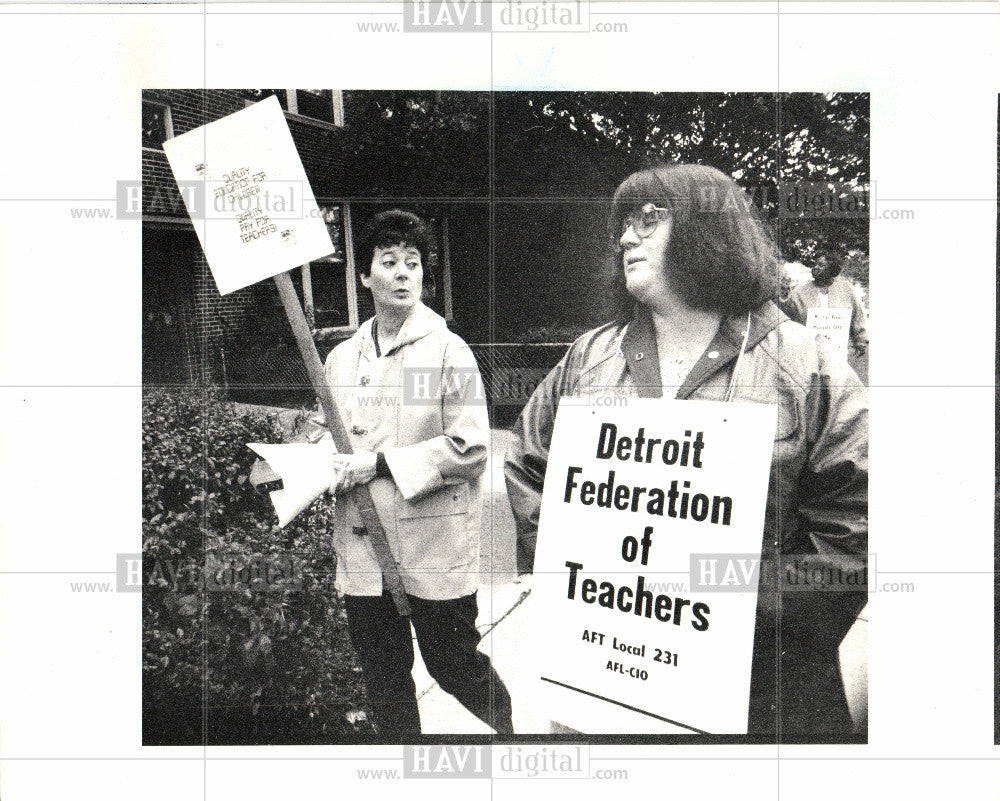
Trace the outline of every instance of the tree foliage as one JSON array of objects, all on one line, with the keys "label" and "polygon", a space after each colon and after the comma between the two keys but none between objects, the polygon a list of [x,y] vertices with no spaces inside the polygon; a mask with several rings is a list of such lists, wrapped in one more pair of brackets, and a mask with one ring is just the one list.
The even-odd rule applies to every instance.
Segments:
[{"label": "tree foliage", "polygon": [[[869,95],[862,93],[801,93],[497,92],[392,91],[345,91],[346,125],[338,142],[345,156],[341,195],[356,198],[487,198],[491,191],[491,166],[496,197],[564,198],[601,205],[626,175],[654,163],[692,162],[712,165],[737,179],[772,224],[786,259],[811,261],[821,254],[845,262],[853,251],[868,252],[868,219],[778,219],[779,184],[796,181],[822,182],[859,189],[869,183]],[[285,90],[246,90],[253,99]],[[496,142],[491,165],[490,134]]]},{"label": "tree foliage", "polygon": [[824,253],[842,261],[853,251],[867,251],[868,219],[806,220],[778,220],[779,185],[800,180],[864,189],[869,179],[869,102],[866,94],[828,94],[567,92],[509,93],[497,95],[497,184],[500,195],[564,197],[595,200],[606,199],[625,175],[655,163],[706,163],[732,176],[745,188],[764,216],[772,221],[782,251],[788,260],[810,260]]},{"label": "tree foliage", "polygon": [[489,96],[484,93],[461,92],[366,91],[345,93],[346,124],[342,141],[345,155],[345,195],[355,197],[483,197],[488,191]]},{"label": "tree foliage", "polygon": [[[601,207],[625,175],[654,163],[688,162],[709,164],[736,178],[772,224],[786,259],[810,261],[823,254],[844,262],[853,251],[868,251],[868,219],[778,219],[779,185],[795,181],[821,182],[859,189],[869,183],[869,96],[862,93],[779,93],[517,92],[447,92],[393,91],[345,91],[346,126],[340,141],[345,157],[342,195],[357,198],[489,198],[492,166],[496,198],[567,198]],[[491,163],[490,133],[496,142]]]}]

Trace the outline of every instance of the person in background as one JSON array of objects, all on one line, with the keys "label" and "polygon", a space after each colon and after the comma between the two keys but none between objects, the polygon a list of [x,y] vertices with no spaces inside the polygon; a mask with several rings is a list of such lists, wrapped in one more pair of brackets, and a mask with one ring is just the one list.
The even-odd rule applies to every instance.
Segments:
[{"label": "person in background", "polygon": [[823,255],[816,260],[812,268],[812,281],[801,284],[791,290],[786,300],[779,304],[781,308],[790,319],[806,325],[809,308],[846,308],[852,310],[850,330],[850,343],[857,358],[864,356],[868,347],[869,339],[865,321],[865,310],[855,289],[851,283],[839,275],[841,271],[840,265],[832,263],[827,256]]},{"label": "person in background", "polygon": [[556,413],[562,397],[588,394],[591,387],[628,396],[774,404],[778,410],[761,547],[761,569],[753,650],[748,728],[750,735],[785,742],[832,742],[856,739],[838,666],[838,647],[866,601],[866,592],[787,591],[778,581],[782,563],[802,556],[815,568],[828,563],[863,570],[868,531],[867,508],[868,406],[866,391],[848,364],[833,357],[801,326],[792,322],[773,304],[779,287],[778,252],[741,189],[724,173],[702,165],[670,165],[647,169],[629,176],[615,192],[609,227],[614,255],[611,264],[617,319],[578,338],[534,392],[517,421],[504,469],[517,530],[518,573],[532,573],[543,485]]},{"label": "person in background", "polygon": [[788,299],[794,283],[789,271],[787,264],[782,264],[780,271],[780,277],[779,292],[777,300],[780,305],[785,303]]},{"label": "person in background", "polygon": [[[337,586],[344,598],[350,636],[358,656],[378,732],[388,741],[411,740],[422,732],[412,671],[414,660],[410,622],[428,672],[437,684],[500,734],[513,734],[510,696],[487,655],[477,650],[481,637],[476,627],[482,498],[480,481],[486,467],[490,434],[486,407],[478,390],[480,375],[469,345],[447,329],[445,321],[421,302],[423,272],[432,244],[427,225],[410,211],[392,210],[376,214],[359,236],[357,256],[361,282],[372,294],[376,315],[330,353],[325,365],[326,377],[352,440],[353,454],[336,456],[331,491],[337,494],[334,535]],[[348,490],[363,483],[368,485],[413,610],[410,619],[399,616],[383,581],[378,561]],[[426,386],[427,397],[406,397],[406,377],[415,371]]]}]

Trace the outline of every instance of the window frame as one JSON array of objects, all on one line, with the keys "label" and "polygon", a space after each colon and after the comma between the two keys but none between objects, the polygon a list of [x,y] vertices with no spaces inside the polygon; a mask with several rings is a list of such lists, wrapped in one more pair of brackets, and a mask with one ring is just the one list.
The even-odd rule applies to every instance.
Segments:
[{"label": "window frame", "polygon": [[[346,325],[324,327],[313,329],[326,335],[349,334],[356,332],[360,324],[359,317],[356,270],[354,257],[351,210],[348,202],[335,200],[317,199],[317,206],[339,206],[341,210],[341,223],[343,234],[345,254],[344,263],[344,279],[346,283],[346,292],[348,320]],[[322,261],[315,261],[302,265],[301,272],[303,291],[303,303],[307,298],[314,309],[312,287],[312,269],[320,267],[331,268],[332,264]]]},{"label": "window frame", "polygon": [[308,124],[330,130],[335,130],[344,127],[344,117],[343,94],[342,90],[331,89],[331,98],[333,122],[319,119],[306,115],[300,114],[298,110],[298,92],[306,90],[292,89],[285,89],[286,97],[285,111],[286,117]]},{"label": "window frame", "polygon": [[[164,124],[165,134],[164,141],[174,138],[174,133],[172,119],[171,108],[169,104],[161,101],[153,100],[142,98],[140,109],[140,122],[142,121],[141,114],[142,106],[148,104],[163,109],[164,113]],[[164,152],[163,147],[149,147],[143,144],[140,148],[144,151],[160,153]]]},{"label": "window frame", "polygon": [[454,318],[450,256],[450,240],[449,219],[447,209],[442,213],[440,231],[442,243],[441,260],[442,287],[443,303],[446,323],[454,323]]}]

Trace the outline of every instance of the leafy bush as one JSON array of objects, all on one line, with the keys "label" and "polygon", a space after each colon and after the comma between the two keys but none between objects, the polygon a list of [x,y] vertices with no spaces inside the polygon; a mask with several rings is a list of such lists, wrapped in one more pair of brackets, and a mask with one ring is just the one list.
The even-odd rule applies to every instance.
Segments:
[{"label": "leafy bush", "polygon": [[[143,744],[342,742],[368,739],[372,733],[365,710],[360,671],[350,647],[341,600],[333,589],[332,503],[321,499],[285,529],[278,529],[268,499],[254,492],[247,477],[255,457],[246,442],[281,442],[286,438],[273,417],[241,415],[211,392],[151,390],[143,397]],[[234,560],[237,568],[249,564],[285,565],[291,556],[302,565],[301,581],[239,582],[235,588],[213,591],[211,575],[221,559]]]}]

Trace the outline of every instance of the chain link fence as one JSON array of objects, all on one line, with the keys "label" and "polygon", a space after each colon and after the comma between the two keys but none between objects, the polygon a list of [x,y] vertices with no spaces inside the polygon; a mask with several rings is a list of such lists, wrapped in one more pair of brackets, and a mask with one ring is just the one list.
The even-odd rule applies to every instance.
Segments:
[{"label": "chain link fence", "polygon": [[485,388],[492,426],[496,428],[507,428],[511,426],[535,389],[566,351],[570,343],[484,343],[470,345],[477,360]]}]

